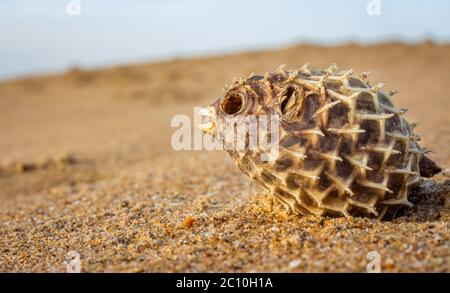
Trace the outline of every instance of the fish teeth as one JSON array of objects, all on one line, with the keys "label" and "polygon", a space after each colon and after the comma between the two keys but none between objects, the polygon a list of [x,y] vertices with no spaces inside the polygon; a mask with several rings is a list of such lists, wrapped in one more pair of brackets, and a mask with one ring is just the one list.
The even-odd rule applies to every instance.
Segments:
[{"label": "fish teeth", "polygon": [[214,123],[210,122],[204,122],[206,123],[199,124],[198,127],[199,127],[201,131],[206,132],[210,132],[215,127]]}]

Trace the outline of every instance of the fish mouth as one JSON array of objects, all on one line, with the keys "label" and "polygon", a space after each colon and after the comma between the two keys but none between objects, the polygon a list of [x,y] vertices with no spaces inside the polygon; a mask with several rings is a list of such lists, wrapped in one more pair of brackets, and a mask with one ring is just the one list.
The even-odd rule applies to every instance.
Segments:
[{"label": "fish mouth", "polygon": [[198,126],[201,131],[205,133],[213,136],[215,134],[216,126],[216,113],[215,109],[211,106],[205,108],[201,108],[198,113],[202,116],[206,118],[204,122],[198,125]]}]

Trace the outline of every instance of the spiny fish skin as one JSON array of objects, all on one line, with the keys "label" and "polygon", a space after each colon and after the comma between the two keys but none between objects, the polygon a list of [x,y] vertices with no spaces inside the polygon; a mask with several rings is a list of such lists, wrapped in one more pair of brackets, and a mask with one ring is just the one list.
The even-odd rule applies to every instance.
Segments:
[{"label": "spiny fish skin", "polygon": [[419,138],[414,132],[415,123],[409,123],[404,117],[405,109],[395,107],[392,98],[396,91],[382,92],[383,83],[371,86],[367,79],[367,72],[355,77],[352,70],[339,71],[334,63],[327,70],[312,70],[307,64],[296,70],[287,70],[282,66],[272,72],[261,75],[252,75],[246,79],[235,80],[231,86],[225,88],[223,97],[201,112],[211,120],[202,126],[203,131],[214,136],[225,136],[216,125],[227,116],[276,115],[280,118],[278,155],[274,161],[261,161],[261,154],[268,151],[264,149],[227,150],[241,170],[291,211],[302,215],[361,216],[384,218],[393,218],[400,206],[413,206],[408,199],[412,187],[421,183],[423,177],[430,177],[441,170],[425,154],[427,150],[418,145]]}]

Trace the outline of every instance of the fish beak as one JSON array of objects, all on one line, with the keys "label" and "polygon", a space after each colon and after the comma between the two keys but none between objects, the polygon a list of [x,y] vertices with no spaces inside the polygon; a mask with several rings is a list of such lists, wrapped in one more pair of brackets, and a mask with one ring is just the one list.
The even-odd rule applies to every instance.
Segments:
[{"label": "fish beak", "polygon": [[214,131],[215,127],[214,123],[210,122],[206,122],[206,123],[199,124],[198,126],[202,132],[208,133],[212,133]]},{"label": "fish beak", "polygon": [[211,135],[215,135],[214,134],[216,127],[216,113],[214,108],[212,106],[200,109],[198,113],[201,115],[206,117],[206,122],[202,123],[198,125],[199,129],[203,132]]}]

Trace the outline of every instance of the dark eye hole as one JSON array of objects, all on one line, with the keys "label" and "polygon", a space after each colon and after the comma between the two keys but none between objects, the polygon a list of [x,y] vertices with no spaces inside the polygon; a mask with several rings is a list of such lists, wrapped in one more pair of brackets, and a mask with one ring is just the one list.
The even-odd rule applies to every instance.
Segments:
[{"label": "dark eye hole", "polygon": [[294,87],[290,86],[285,91],[283,95],[283,99],[281,105],[280,104],[280,109],[283,115],[286,115],[288,111],[291,107],[289,106],[292,106],[292,103],[295,103],[295,93],[296,89]]},{"label": "dark eye hole", "polygon": [[221,103],[221,107],[224,113],[231,115],[235,114],[241,111],[244,101],[242,95],[235,93],[225,96]]}]

